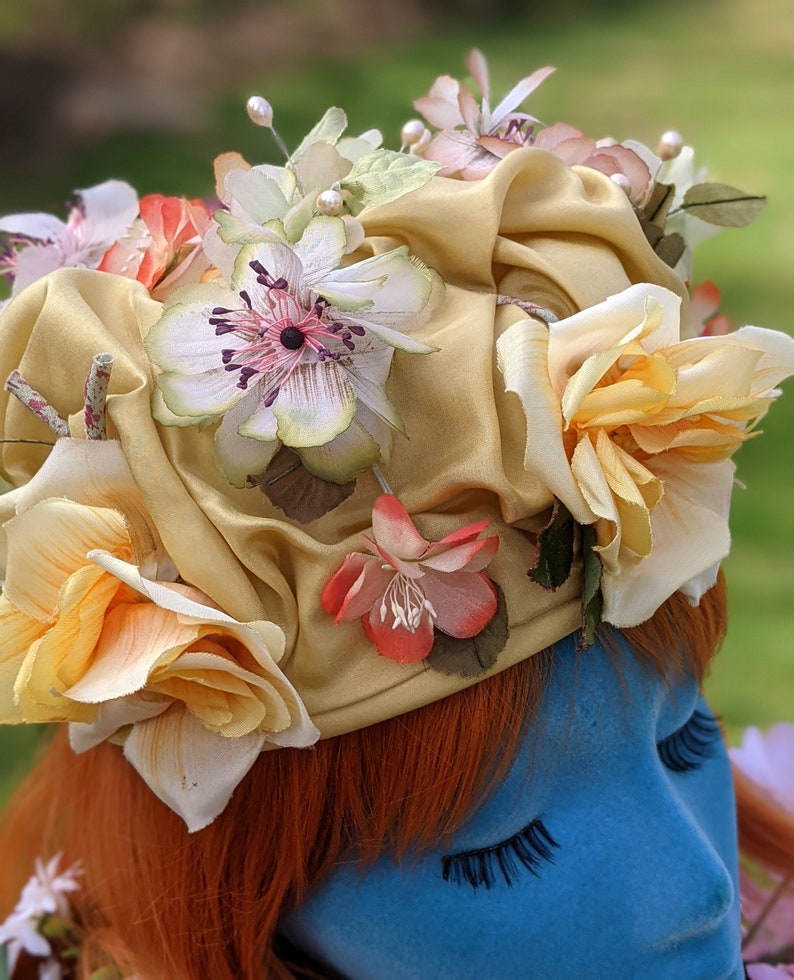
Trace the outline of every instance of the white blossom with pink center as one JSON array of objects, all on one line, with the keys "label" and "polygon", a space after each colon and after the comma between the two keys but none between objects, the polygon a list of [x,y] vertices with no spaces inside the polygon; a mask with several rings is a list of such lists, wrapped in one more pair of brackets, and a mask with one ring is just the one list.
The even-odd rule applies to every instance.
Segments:
[{"label": "white blossom with pink center", "polygon": [[124,181],[110,180],[91,188],[76,191],[78,202],[70,211],[66,222],[46,213],[15,214],[0,218],[0,233],[8,234],[4,258],[0,263],[0,273],[12,277],[14,294],[50,272],[62,267],[97,268],[106,252],[127,231],[138,215],[138,199],[135,190]]},{"label": "white blossom with pink center", "polygon": [[261,473],[282,443],[293,448],[316,475],[342,484],[387,455],[392,431],[403,427],[383,389],[395,348],[411,353],[430,353],[433,349],[399,331],[417,326],[430,313],[440,283],[436,275],[401,248],[341,267],[347,246],[343,224],[335,219],[319,217],[312,220],[295,246],[274,238],[241,248],[228,286],[212,282],[175,293],[146,340],[150,355],[161,372],[157,380],[167,408],[158,411],[162,423],[182,425],[223,418],[216,434],[216,450],[221,468],[232,483],[244,487],[249,475]]}]

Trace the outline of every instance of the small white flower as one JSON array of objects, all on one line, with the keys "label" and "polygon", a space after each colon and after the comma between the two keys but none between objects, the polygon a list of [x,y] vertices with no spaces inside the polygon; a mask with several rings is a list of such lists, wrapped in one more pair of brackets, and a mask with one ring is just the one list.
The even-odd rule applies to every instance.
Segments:
[{"label": "small white flower", "polygon": [[[13,974],[18,957],[23,950],[32,956],[40,958],[50,957],[52,952],[49,941],[39,930],[41,921],[45,916],[54,915],[67,920],[70,916],[70,907],[67,895],[79,888],[77,877],[82,873],[78,863],[62,872],[57,869],[62,855],[58,854],[45,864],[37,858],[35,864],[35,872],[22,889],[19,900],[14,910],[0,926],[0,944],[8,947],[8,971]],[[61,976],[60,967],[54,959],[48,959],[40,968],[40,975],[55,980]]]},{"label": "small white flower", "polygon": [[0,231],[10,236],[6,246],[6,255],[0,267],[3,273],[13,277],[13,294],[17,293],[36,280],[61,267],[97,268],[106,252],[127,230],[138,214],[138,199],[135,190],[124,181],[110,180],[91,188],[77,191],[78,204],[71,209],[66,222],[52,215],[43,213],[15,214],[0,218]]}]

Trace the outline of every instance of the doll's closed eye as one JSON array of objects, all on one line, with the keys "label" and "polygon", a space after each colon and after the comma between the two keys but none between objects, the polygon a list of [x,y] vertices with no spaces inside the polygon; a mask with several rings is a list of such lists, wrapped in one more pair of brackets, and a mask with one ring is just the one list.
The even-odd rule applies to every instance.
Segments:
[{"label": "doll's closed eye", "polygon": [[692,771],[699,768],[706,760],[714,755],[715,749],[721,738],[721,733],[718,721],[706,711],[697,708],[685,724],[657,744],[657,748],[660,760],[671,771],[680,773]]},{"label": "doll's closed eye", "polygon": [[535,819],[510,839],[485,848],[476,849],[442,857],[442,878],[458,885],[468,884],[475,889],[482,886],[489,890],[501,877],[509,887],[522,873],[522,867],[538,878],[541,863],[554,861],[554,849],[559,846],[540,819]]}]

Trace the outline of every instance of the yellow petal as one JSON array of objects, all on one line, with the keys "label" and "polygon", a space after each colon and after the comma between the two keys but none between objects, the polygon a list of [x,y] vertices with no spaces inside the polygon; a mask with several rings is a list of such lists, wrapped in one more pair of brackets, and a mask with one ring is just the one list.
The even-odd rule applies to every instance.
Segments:
[{"label": "yellow petal", "polygon": [[88,564],[87,553],[94,548],[104,548],[123,557],[131,556],[131,543],[125,520],[119,513],[110,509],[87,507],[68,500],[50,499],[36,504],[6,524],[8,543],[7,577],[3,594],[18,608],[32,617],[49,622],[55,617],[60,599],[60,592],[70,575]]},{"label": "yellow petal", "polygon": [[92,721],[96,714],[96,706],[82,704],[64,697],[64,693],[84,675],[93,660],[95,648],[103,627],[106,612],[120,588],[120,583],[93,563],[73,574],[64,586],[59,618],[39,642],[34,655],[27,659],[18,678],[16,692],[20,708],[30,721]]},{"label": "yellow petal", "polygon": [[16,704],[14,694],[15,684],[25,658],[34,642],[39,639],[46,628],[41,622],[20,612],[3,596],[0,600],[0,724],[15,724],[26,720]]},{"label": "yellow petal", "polygon": [[578,522],[586,524],[592,523],[595,516],[572,475],[563,440],[563,421],[558,398],[551,386],[548,371],[549,330],[544,324],[528,319],[519,321],[506,330],[496,343],[499,368],[503,374],[506,390],[513,392],[519,397],[527,419],[527,439],[524,465],[528,473],[534,476],[555,496],[562,501]]},{"label": "yellow petal", "polygon": [[63,693],[71,699],[91,703],[97,703],[127,696],[143,689],[152,670],[158,665],[176,658],[197,636],[196,626],[184,625],[174,613],[147,602],[136,602],[131,604],[116,605],[105,617],[90,663],[82,676]]}]

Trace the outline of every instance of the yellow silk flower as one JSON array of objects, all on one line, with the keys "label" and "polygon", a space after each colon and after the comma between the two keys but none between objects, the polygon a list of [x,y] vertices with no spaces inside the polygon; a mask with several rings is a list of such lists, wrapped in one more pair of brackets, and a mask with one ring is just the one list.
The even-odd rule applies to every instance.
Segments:
[{"label": "yellow silk flower", "polygon": [[647,620],[664,600],[680,588],[694,604],[715,582],[719,564],[729,551],[728,513],[734,470],[730,457],[750,433],[750,422],[762,416],[778,393],[775,386],[794,371],[794,339],[778,332],[748,326],[727,336],[680,339],[679,296],[653,284],[639,284],[551,326],[527,318],[511,326],[497,342],[498,361],[508,390],[518,395],[527,418],[526,471],[541,480],[582,525],[594,525],[602,568],[603,620],[625,628]]},{"label": "yellow silk flower", "polygon": [[190,830],[198,830],[216,817],[267,742],[298,746],[312,744],[319,736],[295,690],[276,665],[284,650],[284,633],[273,622],[239,623],[215,608],[200,590],[172,581],[154,581],[155,576],[176,579],[176,572],[143,516],[143,506],[118,443],[61,439],[34,480],[10,496],[17,515],[5,523],[6,579],[0,603],[0,723],[70,721],[73,748],[81,752],[108,738],[123,742],[126,756],[157,795],[186,821]]}]

